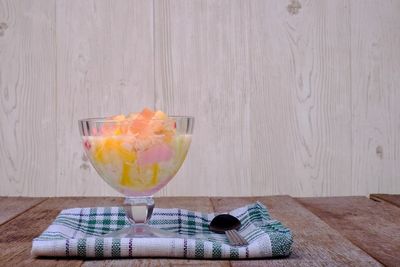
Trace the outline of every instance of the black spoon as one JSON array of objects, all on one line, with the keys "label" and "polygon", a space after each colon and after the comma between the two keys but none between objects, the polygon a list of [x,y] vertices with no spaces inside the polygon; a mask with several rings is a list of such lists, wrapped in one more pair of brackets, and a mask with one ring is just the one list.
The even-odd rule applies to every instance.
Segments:
[{"label": "black spoon", "polygon": [[226,234],[231,245],[236,246],[243,246],[248,245],[248,242],[235,230],[241,227],[241,222],[235,217],[229,214],[221,214],[214,217],[209,226],[209,229],[214,232],[219,233],[224,233]]}]

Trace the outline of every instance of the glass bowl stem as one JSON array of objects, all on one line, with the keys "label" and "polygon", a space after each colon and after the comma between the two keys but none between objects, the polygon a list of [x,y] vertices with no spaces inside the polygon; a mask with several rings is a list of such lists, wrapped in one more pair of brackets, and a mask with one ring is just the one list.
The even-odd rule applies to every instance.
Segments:
[{"label": "glass bowl stem", "polygon": [[152,197],[150,196],[146,196],[148,197],[126,197],[124,203],[124,207],[128,220],[133,224],[143,224],[147,223],[150,219],[153,212],[154,206],[154,201]]}]

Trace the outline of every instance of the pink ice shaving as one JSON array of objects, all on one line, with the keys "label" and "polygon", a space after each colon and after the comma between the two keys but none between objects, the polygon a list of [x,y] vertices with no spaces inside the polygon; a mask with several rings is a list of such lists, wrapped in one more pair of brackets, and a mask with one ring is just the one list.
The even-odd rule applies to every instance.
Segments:
[{"label": "pink ice shaving", "polygon": [[138,165],[142,166],[146,165],[160,162],[164,161],[168,161],[173,156],[173,152],[169,146],[165,144],[161,144],[150,148],[138,154],[138,159],[137,161]]}]

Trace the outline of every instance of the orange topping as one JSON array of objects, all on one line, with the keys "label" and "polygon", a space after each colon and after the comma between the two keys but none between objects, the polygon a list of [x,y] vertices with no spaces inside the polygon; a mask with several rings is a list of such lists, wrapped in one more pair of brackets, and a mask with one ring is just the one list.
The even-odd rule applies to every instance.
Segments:
[{"label": "orange topping", "polygon": [[169,141],[175,130],[174,123],[164,112],[160,111],[154,111],[148,108],[144,108],[140,113],[131,113],[127,116],[121,114],[110,117],[111,120],[119,122],[117,123],[113,122],[111,123],[105,122],[101,129],[101,135],[123,135],[132,134],[139,138],[144,139],[151,137],[153,135],[165,135],[165,141]]},{"label": "orange topping", "polygon": [[143,118],[147,120],[148,120],[152,119],[155,113],[155,112],[147,108],[144,108],[142,112],[140,114],[142,117]]}]

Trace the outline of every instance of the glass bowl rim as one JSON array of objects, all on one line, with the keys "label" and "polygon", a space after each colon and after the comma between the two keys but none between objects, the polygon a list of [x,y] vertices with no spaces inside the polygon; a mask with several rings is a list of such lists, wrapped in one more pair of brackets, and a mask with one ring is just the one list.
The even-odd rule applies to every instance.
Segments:
[{"label": "glass bowl rim", "polygon": [[[127,118],[123,120],[111,119],[108,117],[94,117],[96,118],[91,118],[79,119],[78,122],[83,123],[83,122],[102,123],[120,123],[132,121],[148,121],[148,119],[142,119],[138,118],[132,119]],[[168,116],[168,119],[179,119],[194,120],[194,117],[192,116],[171,115],[166,115]],[[165,119],[153,119],[153,118],[149,120],[152,121],[165,121]]]}]

